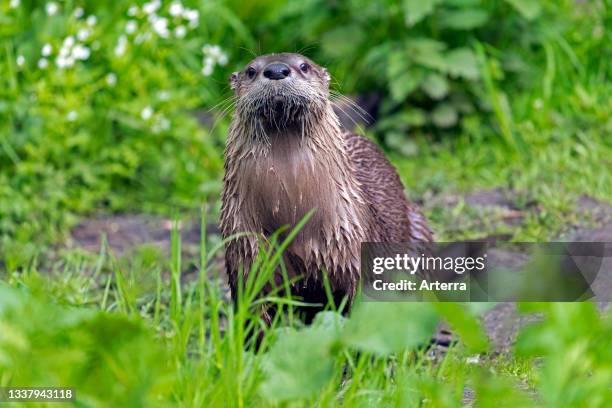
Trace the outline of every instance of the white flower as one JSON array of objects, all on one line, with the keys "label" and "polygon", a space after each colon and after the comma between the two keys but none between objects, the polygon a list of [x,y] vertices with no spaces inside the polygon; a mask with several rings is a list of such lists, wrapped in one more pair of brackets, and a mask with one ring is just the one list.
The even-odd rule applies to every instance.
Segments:
[{"label": "white flower", "polygon": [[125,29],[126,33],[130,34],[134,33],[137,29],[137,25],[136,21],[132,20],[129,20],[126,24],[126,25]]},{"label": "white flower", "polygon": [[128,16],[135,16],[138,12],[138,7],[136,5],[132,5],[128,10],[127,12]]},{"label": "white flower", "polygon": [[48,67],[48,60],[46,58],[42,58],[38,60],[38,66],[40,69],[44,69]]},{"label": "white flower", "polygon": [[112,73],[110,73],[106,75],[106,83],[110,86],[115,86],[117,82],[117,78],[116,74]]},{"label": "white flower", "polygon": [[223,53],[218,57],[217,61],[219,65],[223,66],[227,64],[228,60],[227,54]]},{"label": "white flower", "polygon": [[165,18],[162,17],[155,19],[153,23],[152,23],[154,31],[160,36],[164,38],[167,38],[169,34],[168,25],[168,20]]},{"label": "white flower", "polygon": [[207,44],[202,47],[202,51],[204,55],[203,64],[206,72],[211,71],[215,64],[223,65],[227,65],[228,59],[227,55],[223,52],[220,46],[216,45]]},{"label": "white flower", "polygon": [[202,47],[202,52],[207,55],[214,59],[217,59],[222,53],[221,48],[217,45],[213,45],[207,44]]},{"label": "white flower", "polygon": [[76,111],[72,110],[67,115],[67,117],[68,121],[73,122],[77,119],[78,115]]},{"label": "white flower", "polygon": [[147,14],[151,14],[158,10],[161,4],[159,0],[154,0],[150,2],[143,4],[142,8],[145,13]]},{"label": "white flower", "polygon": [[59,57],[64,57],[68,56],[69,52],[70,52],[71,46],[69,46],[66,44],[65,44],[60,48],[59,53]]},{"label": "white flower", "polygon": [[160,101],[167,101],[169,98],[170,97],[170,93],[168,91],[162,90],[164,91],[159,91],[157,96]]},{"label": "white flower", "polygon": [[212,66],[208,65],[207,65],[202,68],[202,74],[205,76],[210,76],[212,74],[213,70]]},{"label": "white flower", "polygon": [[84,41],[88,39],[91,33],[91,30],[87,28],[81,28],[77,33],[77,37],[80,41]]},{"label": "white flower", "polygon": [[183,17],[186,19],[190,21],[199,19],[199,13],[197,10],[191,9],[186,8],[183,13]]},{"label": "white flower", "polygon": [[14,8],[12,9],[19,7],[20,3],[20,0],[11,0],[10,3],[10,8]]},{"label": "white flower", "polygon": [[90,54],[90,49],[80,44],[78,44],[73,48],[72,53],[72,57],[79,60],[85,60],[89,58]]},{"label": "white flower", "polygon": [[209,76],[212,74],[213,70],[213,65],[212,60],[208,59],[205,59],[202,70],[202,74],[205,76]]},{"label": "white flower", "polygon": [[22,55],[18,55],[16,59],[16,62],[17,66],[21,67],[22,66],[25,64],[25,57]]},{"label": "white flower", "polygon": [[169,129],[170,125],[170,123],[168,119],[162,116],[158,116],[160,117],[157,117],[153,124],[151,128],[154,133],[158,133],[165,130]]},{"label": "white flower", "polygon": [[58,68],[62,69],[67,67],[68,66],[67,62],[67,58],[64,56],[58,56],[55,61],[56,64]]},{"label": "white flower", "polygon": [[179,2],[174,2],[170,5],[169,12],[171,16],[176,17],[182,14],[184,9],[182,4]]},{"label": "white flower", "polygon": [[52,54],[52,48],[51,44],[47,43],[42,47],[41,54],[41,55],[46,57]]},{"label": "white flower", "polygon": [[87,25],[92,26],[94,26],[97,22],[97,17],[95,15],[91,15],[87,17],[86,21]]},{"label": "white flower", "polygon": [[75,9],[74,13],[74,17],[78,19],[81,18],[84,14],[84,9],[81,7],[79,7]]},{"label": "white flower", "polygon": [[193,28],[198,26],[199,18],[199,13],[197,10],[191,9],[186,9],[183,13],[183,17],[189,21],[189,27]]},{"label": "white flower", "polygon": [[152,38],[152,34],[150,31],[146,31],[148,32],[141,33],[135,36],[134,42],[137,44],[140,44],[151,39]]},{"label": "white flower", "polygon": [[75,41],[73,36],[69,36],[64,39],[63,44],[64,47],[71,47],[74,45]]},{"label": "white flower", "polygon": [[119,38],[114,50],[115,55],[120,56],[121,56],[125,53],[127,44],[127,39],[125,35],[121,35]]},{"label": "white flower", "polygon": [[141,112],[141,118],[146,121],[147,120],[148,120],[152,117],[153,113],[153,108],[149,106],[148,106],[144,108],[143,109]]},{"label": "white flower", "polygon": [[170,121],[166,118],[165,117],[161,117],[159,123],[162,130],[166,130],[169,129],[170,125]]},{"label": "white flower", "polygon": [[46,11],[49,16],[52,16],[56,14],[59,8],[57,3],[53,2],[48,2],[45,7]]},{"label": "white flower", "polygon": [[64,68],[68,66],[68,64],[67,57],[68,59],[70,49],[67,47],[62,47],[59,52],[58,56],[55,60],[56,65],[60,68]]},{"label": "white flower", "polygon": [[187,32],[186,28],[184,26],[180,25],[174,29],[174,33],[177,38],[184,38]]},{"label": "white flower", "polygon": [[543,103],[542,99],[538,98],[536,99],[535,99],[533,103],[533,107],[538,110],[542,108],[543,107]]},{"label": "white flower", "polygon": [[75,61],[74,57],[72,56],[58,56],[55,61],[59,69],[68,68],[74,65]]}]

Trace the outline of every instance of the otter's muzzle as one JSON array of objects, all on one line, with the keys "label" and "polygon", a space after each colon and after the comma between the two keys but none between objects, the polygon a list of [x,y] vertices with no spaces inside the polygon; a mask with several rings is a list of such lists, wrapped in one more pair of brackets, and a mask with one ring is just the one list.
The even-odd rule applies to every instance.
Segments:
[{"label": "otter's muzzle", "polygon": [[286,64],[280,63],[272,63],[265,67],[263,72],[263,76],[271,80],[279,80],[284,79],[289,76],[291,72],[290,68]]}]

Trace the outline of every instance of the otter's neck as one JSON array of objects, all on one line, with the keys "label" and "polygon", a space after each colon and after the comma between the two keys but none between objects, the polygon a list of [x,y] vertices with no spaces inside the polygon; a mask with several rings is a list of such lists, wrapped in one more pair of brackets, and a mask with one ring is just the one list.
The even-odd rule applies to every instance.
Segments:
[{"label": "otter's neck", "polygon": [[[351,162],[346,152],[344,135],[330,105],[326,113],[319,120],[305,123],[303,127],[268,134],[263,142],[245,128],[239,118],[233,122],[226,148],[226,187],[235,191],[240,200],[240,206],[236,208],[236,216],[242,217],[247,230],[268,233],[286,225],[294,226],[313,208],[316,212],[297,237],[292,247],[304,260],[316,257],[330,245],[334,248],[349,247],[350,242],[364,240],[368,226],[364,224],[367,209]],[[335,255],[358,258],[357,253]],[[354,249],[360,245],[351,245]]]}]

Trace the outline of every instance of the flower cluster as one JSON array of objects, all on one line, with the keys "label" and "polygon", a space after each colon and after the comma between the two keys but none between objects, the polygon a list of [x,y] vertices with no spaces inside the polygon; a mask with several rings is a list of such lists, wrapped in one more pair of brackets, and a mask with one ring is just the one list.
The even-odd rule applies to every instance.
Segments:
[{"label": "flower cluster", "polygon": [[77,60],[87,60],[90,55],[90,49],[86,46],[80,43],[76,42],[73,36],[69,36],[64,39],[58,55],[55,61],[56,65],[60,68],[68,68],[74,65]]},{"label": "flower cluster", "polygon": [[[116,43],[111,48],[115,56],[122,56],[129,52],[131,47],[153,38],[173,38],[180,39],[187,36],[199,26],[200,13],[196,10],[186,7],[181,0],[171,0],[167,3],[160,0],[150,0],[142,5],[131,5],[127,11],[127,20],[118,27],[119,31]],[[83,7],[77,6],[73,10],[63,9],[63,2],[49,1],[43,4],[46,15],[53,18],[63,17],[71,21],[64,35],[56,39],[49,39],[41,47],[37,63],[38,68],[43,70],[55,67],[60,70],[68,69],[90,58],[103,44],[98,37],[101,32],[95,27],[98,23],[96,15],[87,15]],[[164,110],[152,104],[151,106],[141,106],[134,114],[154,133],[159,133],[170,129],[170,120],[163,114]],[[202,47],[202,65],[201,74],[209,77],[217,66],[225,66],[228,62],[228,56],[219,45],[207,44]],[[107,71],[101,79],[105,86],[112,88],[119,84],[119,72]],[[80,117],[79,109],[67,109],[64,118],[69,122],[77,122]],[[17,68],[21,70],[26,66],[26,57],[17,53],[15,61]],[[170,99],[170,92],[161,90],[156,97],[159,102],[164,102]],[[15,8],[21,4],[19,0],[11,0],[10,5]]]},{"label": "flower cluster", "polygon": [[205,76],[210,76],[212,73],[216,64],[223,66],[227,64],[228,60],[227,54],[224,53],[218,45],[213,45],[207,44],[202,47],[203,57],[203,63],[202,74]]},{"label": "flower cluster", "polygon": [[160,113],[156,114],[151,106],[147,106],[142,109],[140,115],[142,120],[151,124],[151,131],[154,133],[159,133],[166,130],[170,129],[170,121],[164,116]]},{"label": "flower cluster", "polygon": [[[162,38],[168,38],[172,35],[176,38],[184,38],[187,34],[189,29],[195,29],[199,24],[199,11],[185,7],[180,1],[173,1],[168,8],[162,11],[162,4],[160,0],[153,0],[144,4],[140,7],[133,5],[128,9],[127,14],[131,18],[126,24],[125,31],[128,36],[137,33],[135,40],[136,43],[140,43],[151,38],[151,32]],[[137,20],[142,20],[141,24],[142,28],[139,32],[139,25]]]},{"label": "flower cluster", "polygon": [[[55,63],[58,68],[63,69],[72,67],[78,61],[85,61],[90,57],[91,53],[90,47],[86,45],[92,34],[93,27],[97,24],[97,19],[95,15],[90,15],[81,23],[76,35],[70,35],[64,38],[55,59]],[[53,46],[49,43],[45,43],[41,50],[41,56],[37,64],[40,69],[45,69],[49,66],[49,62],[54,55]],[[46,11],[49,16],[53,16],[57,13],[59,6],[53,2],[48,2],[45,7]],[[74,12],[74,17],[78,20],[84,16],[84,9],[79,7]],[[23,65],[24,60],[18,60],[18,65]]]}]

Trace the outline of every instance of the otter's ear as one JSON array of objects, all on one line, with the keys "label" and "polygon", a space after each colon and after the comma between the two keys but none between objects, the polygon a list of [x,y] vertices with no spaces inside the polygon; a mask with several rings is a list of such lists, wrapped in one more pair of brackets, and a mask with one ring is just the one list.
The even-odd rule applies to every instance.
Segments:
[{"label": "otter's ear", "polygon": [[326,83],[329,84],[331,77],[329,73],[326,68],[322,68],[322,76]]},{"label": "otter's ear", "polygon": [[238,80],[239,72],[235,72],[233,73],[232,73],[229,80],[231,89],[234,90],[236,89],[238,82]]}]

